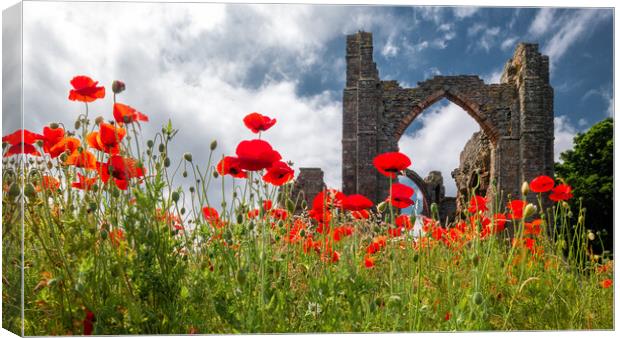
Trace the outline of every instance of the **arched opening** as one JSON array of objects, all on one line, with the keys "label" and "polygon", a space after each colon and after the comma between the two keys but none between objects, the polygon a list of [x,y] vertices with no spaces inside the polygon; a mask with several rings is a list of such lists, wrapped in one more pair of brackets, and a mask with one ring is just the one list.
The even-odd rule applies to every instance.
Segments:
[{"label": "arched opening", "polygon": [[[469,111],[470,107],[463,104],[463,100],[455,100],[454,96],[446,95],[444,91],[441,96],[434,96],[416,107],[405,119],[408,125],[399,136],[398,143],[399,150],[412,158],[412,168],[422,177],[423,183],[416,182],[417,186],[424,185],[428,204],[436,203],[442,220],[453,220],[458,210],[462,208],[459,198],[465,199],[469,190],[477,185],[477,194],[485,195],[493,173],[491,154],[493,150],[493,140],[486,132],[487,126],[482,125],[476,117],[476,112]],[[408,184],[407,179],[402,178],[401,183]]]}]

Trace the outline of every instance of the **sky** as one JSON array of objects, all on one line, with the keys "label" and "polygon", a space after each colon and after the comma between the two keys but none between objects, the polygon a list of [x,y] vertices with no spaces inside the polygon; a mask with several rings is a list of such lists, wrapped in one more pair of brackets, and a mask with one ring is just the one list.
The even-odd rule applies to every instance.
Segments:
[{"label": "sky", "polygon": [[[67,100],[71,78],[76,75],[87,75],[107,86],[108,96],[90,105],[90,115],[111,118],[112,102],[110,84],[117,79],[126,82],[127,89],[117,99],[149,115],[151,120],[143,126],[143,135],[150,138],[169,118],[180,131],[172,145],[172,161],[179,160],[184,152],[191,152],[197,164],[205,165],[211,140],[219,141],[215,156],[232,155],[240,140],[255,138],[243,125],[242,117],[254,111],[276,118],[278,123],[263,135],[287,160],[293,161],[297,173],[299,167],[319,167],[324,170],[327,186],[341,188],[341,152],[342,94],[345,78],[345,36],[361,30],[373,32],[374,56],[382,80],[398,80],[403,87],[415,87],[417,83],[435,75],[477,74],[487,83],[498,83],[504,65],[511,56],[518,41],[538,43],[543,54],[550,55],[551,81],[554,91],[556,160],[560,152],[571,147],[573,136],[613,113],[613,13],[611,9],[341,6],[333,5],[255,5],[180,3],[110,3],[24,2],[23,45],[25,127],[36,130],[51,122],[62,122],[71,126],[84,105]],[[424,177],[432,170],[442,170],[447,195],[455,196],[456,188],[450,173],[458,164],[459,155],[465,143],[480,127],[459,107],[443,99],[428,109],[412,123],[399,143],[400,149],[412,158],[412,168]]]}]

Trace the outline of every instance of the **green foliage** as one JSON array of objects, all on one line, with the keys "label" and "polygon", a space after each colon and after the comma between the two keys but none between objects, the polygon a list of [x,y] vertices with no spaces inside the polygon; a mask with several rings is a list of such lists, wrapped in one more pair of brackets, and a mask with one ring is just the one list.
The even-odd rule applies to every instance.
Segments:
[{"label": "green foliage", "polygon": [[575,198],[571,202],[574,211],[578,209],[579,200],[582,200],[582,206],[586,208],[586,219],[589,228],[600,232],[598,237],[602,239],[602,243],[598,240],[594,241],[594,246],[599,250],[603,249],[613,251],[612,245],[613,241],[613,118],[607,118],[591,127],[587,132],[578,134],[574,139],[574,148],[563,152],[560,156],[562,162],[555,165],[556,174],[572,186]]}]

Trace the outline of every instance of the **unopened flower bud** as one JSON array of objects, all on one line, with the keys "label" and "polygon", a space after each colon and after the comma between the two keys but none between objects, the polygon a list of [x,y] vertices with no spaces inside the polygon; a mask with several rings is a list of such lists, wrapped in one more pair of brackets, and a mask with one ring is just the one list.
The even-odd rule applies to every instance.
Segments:
[{"label": "unopened flower bud", "polygon": [[52,129],[56,129],[59,128],[59,124],[55,122],[51,122],[53,123],[50,123],[49,127]]},{"label": "unopened flower bud", "polygon": [[79,129],[81,127],[81,123],[80,120],[76,120],[74,124],[74,128],[77,129]]},{"label": "unopened flower bud", "polygon": [[527,181],[524,181],[522,185],[521,190],[522,196],[526,196],[530,191],[530,189],[529,185]]},{"label": "unopened flower bud", "polygon": [[147,147],[149,148],[151,148],[155,145],[154,144],[153,140],[148,140],[147,143]]},{"label": "unopened flower bud", "polygon": [[525,206],[525,207],[523,211],[523,218],[525,219],[531,216],[536,213],[537,209],[533,204],[529,203]]},{"label": "unopened flower bud", "polygon": [[473,300],[476,305],[478,305],[482,304],[483,300],[484,300],[483,295],[479,292],[475,292],[473,296]]},{"label": "unopened flower bud", "polygon": [[218,172],[217,171],[213,171],[213,176],[214,178],[218,178],[219,176]]},{"label": "unopened flower bud", "polygon": [[377,206],[378,211],[382,213],[386,210],[387,206],[387,202],[385,201],[381,201],[383,202],[380,202]]},{"label": "unopened flower bud", "polygon": [[34,186],[30,183],[29,183],[25,185],[24,190],[24,195],[27,197],[31,198],[35,196],[36,192]]},{"label": "unopened flower bud", "polygon": [[177,203],[180,197],[179,193],[177,191],[173,191],[175,192],[172,192],[171,197],[172,201],[176,203],[176,201]]},{"label": "unopened flower bud", "polygon": [[185,152],[183,156],[186,161],[191,162],[192,162],[192,154],[188,152]]},{"label": "unopened flower bud", "polygon": [[37,146],[42,147],[44,143],[43,140],[38,140],[35,142]]},{"label": "unopened flower bud", "polygon": [[103,117],[102,116],[98,116],[95,120],[95,124],[98,125],[104,122],[105,121]]},{"label": "unopened flower bud", "polygon": [[217,147],[217,141],[215,140],[213,140],[210,145],[210,147],[211,151],[215,150]]},{"label": "unopened flower bud", "polygon": [[124,82],[118,80],[114,80],[112,84],[112,91],[116,94],[118,94],[124,91],[126,87],[124,83]]},{"label": "unopened flower bud", "polygon": [[596,236],[592,231],[588,231],[587,236],[590,241],[594,241],[596,237]]},{"label": "unopened flower bud", "polygon": [[9,188],[8,195],[8,196],[12,198],[16,198],[20,193],[20,188],[18,184],[16,183],[12,183]]},{"label": "unopened flower bud", "polygon": [[167,156],[164,160],[164,165],[167,169],[171,164],[171,161]]},{"label": "unopened flower bud", "polygon": [[431,215],[433,216],[438,215],[438,207],[437,203],[432,203],[431,206]]}]

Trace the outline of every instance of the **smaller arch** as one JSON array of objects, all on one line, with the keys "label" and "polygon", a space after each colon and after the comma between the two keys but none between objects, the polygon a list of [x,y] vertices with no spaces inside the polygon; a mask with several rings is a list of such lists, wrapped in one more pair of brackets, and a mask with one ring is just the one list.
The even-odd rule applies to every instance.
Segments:
[{"label": "smaller arch", "polygon": [[430,196],[427,190],[426,183],[423,178],[414,171],[410,169],[405,169],[405,176],[415,183],[422,196],[423,203],[422,214],[426,216],[430,216],[429,196]]}]

